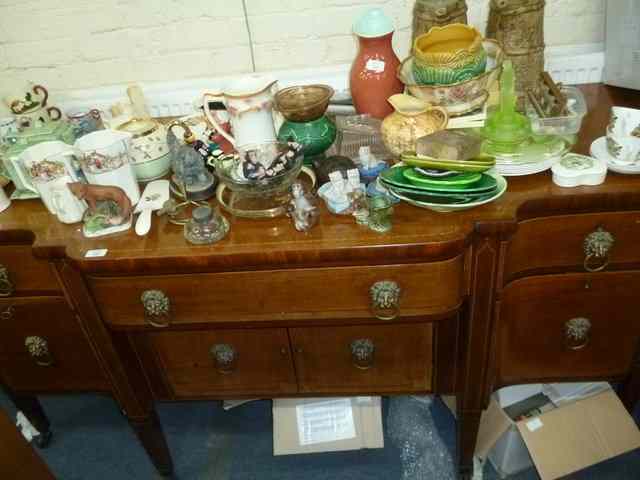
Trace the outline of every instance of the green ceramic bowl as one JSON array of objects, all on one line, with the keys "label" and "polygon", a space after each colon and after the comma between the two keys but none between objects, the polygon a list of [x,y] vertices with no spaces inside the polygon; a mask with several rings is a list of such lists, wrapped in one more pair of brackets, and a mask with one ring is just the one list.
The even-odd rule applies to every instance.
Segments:
[{"label": "green ceramic bowl", "polygon": [[311,157],[322,154],[332,145],[336,138],[337,133],[337,129],[332,120],[324,115],[315,120],[307,122],[299,122],[285,121],[280,128],[278,132],[278,141],[285,142],[292,140],[302,145],[304,154],[308,162],[312,161]]}]

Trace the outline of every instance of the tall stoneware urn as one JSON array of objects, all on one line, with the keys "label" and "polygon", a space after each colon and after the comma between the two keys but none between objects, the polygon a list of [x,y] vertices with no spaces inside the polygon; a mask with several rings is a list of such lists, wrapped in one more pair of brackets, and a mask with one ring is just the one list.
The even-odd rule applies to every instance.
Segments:
[{"label": "tall stoneware urn", "polygon": [[397,77],[397,70],[400,62],[392,47],[392,40],[394,29],[392,21],[387,17],[381,9],[371,9],[358,19],[354,25],[354,32],[357,36],[359,41],[359,51],[352,65],[350,76],[350,88],[353,101],[357,114],[369,114],[376,118],[382,119],[394,111],[387,100],[390,96],[403,91],[404,86]]}]

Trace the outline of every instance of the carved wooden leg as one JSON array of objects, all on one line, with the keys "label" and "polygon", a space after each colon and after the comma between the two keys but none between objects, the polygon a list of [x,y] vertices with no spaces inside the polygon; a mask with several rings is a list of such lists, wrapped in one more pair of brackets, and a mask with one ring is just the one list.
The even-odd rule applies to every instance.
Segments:
[{"label": "carved wooden leg", "polygon": [[50,443],[52,437],[52,433],[49,420],[40,403],[37,397],[29,395],[21,395],[14,392],[4,385],[2,388],[16,408],[22,412],[29,421],[41,434],[32,439],[39,448],[46,448]]},{"label": "carved wooden leg", "polygon": [[164,476],[171,476],[173,472],[173,463],[159,419],[155,410],[152,410],[150,418],[141,420],[133,419],[129,419],[130,424],[158,472]]},{"label": "carved wooden leg", "polygon": [[458,464],[459,478],[462,480],[471,480],[474,473],[474,455],[481,414],[483,412],[463,411],[459,410],[458,419]]}]

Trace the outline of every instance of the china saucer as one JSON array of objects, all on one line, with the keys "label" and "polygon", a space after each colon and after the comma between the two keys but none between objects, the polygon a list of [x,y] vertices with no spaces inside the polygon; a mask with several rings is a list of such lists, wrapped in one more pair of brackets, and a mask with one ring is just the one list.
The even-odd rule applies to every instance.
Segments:
[{"label": "china saucer", "polygon": [[610,171],[622,174],[640,174],[640,162],[638,161],[631,164],[621,164],[617,162],[615,158],[611,156],[608,152],[606,144],[606,137],[603,136],[595,140],[591,145],[590,152],[592,156],[607,163],[607,166]]}]

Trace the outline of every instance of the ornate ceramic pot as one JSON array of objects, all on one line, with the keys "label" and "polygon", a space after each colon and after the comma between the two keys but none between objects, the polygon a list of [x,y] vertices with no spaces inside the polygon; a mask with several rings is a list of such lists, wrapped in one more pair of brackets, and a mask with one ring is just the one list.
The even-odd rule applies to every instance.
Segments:
[{"label": "ornate ceramic pot", "polygon": [[285,142],[292,140],[302,145],[306,164],[310,164],[315,156],[323,154],[333,143],[336,137],[337,131],[335,124],[326,115],[315,120],[307,122],[299,122],[285,121],[280,128],[278,134],[278,141]]},{"label": "ornate ceramic pot", "polygon": [[448,115],[445,109],[440,107],[431,107],[423,101],[405,94],[397,94],[387,99],[396,111],[382,121],[381,132],[383,141],[388,150],[395,155],[399,155],[405,151],[415,151],[417,139],[445,128],[448,122]]}]

